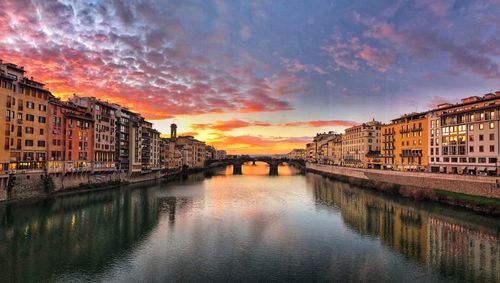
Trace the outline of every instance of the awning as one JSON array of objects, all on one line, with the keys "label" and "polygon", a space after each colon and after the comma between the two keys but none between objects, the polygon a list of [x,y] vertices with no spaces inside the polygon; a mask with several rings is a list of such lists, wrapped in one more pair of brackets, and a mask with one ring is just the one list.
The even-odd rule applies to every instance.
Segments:
[{"label": "awning", "polygon": [[477,170],[480,171],[486,171],[486,167],[478,167]]}]

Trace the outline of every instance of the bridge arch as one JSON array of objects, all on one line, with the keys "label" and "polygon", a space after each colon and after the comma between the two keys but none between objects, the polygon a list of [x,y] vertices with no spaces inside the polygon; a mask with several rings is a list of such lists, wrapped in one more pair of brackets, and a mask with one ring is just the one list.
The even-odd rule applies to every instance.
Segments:
[{"label": "bridge arch", "polygon": [[233,175],[242,175],[242,165],[249,162],[253,164],[260,161],[269,164],[269,175],[278,175],[278,169],[279,165],[286,162],[289,166],[293,166],[301,170],[301,172],[305,172],[305,162],[302,160],[297,160],[286,158],[281,158],[259,157],[240,157],[236,158],[222,160],[218,160],[208,161],[205,168],[211,168],[230,165],[233,165]]}]

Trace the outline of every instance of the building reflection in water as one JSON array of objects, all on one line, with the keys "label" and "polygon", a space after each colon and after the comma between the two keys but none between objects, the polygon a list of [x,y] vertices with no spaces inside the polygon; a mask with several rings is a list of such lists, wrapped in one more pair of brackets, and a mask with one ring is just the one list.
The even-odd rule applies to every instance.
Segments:
[{"label": "building reflection in water", "polygon": [[467,212],[456,210],[456,214],[469,214],[467,218],[462,215],[458,219],[450,215],[440,215],[442,211],[433,212],[437,205],[414,202],[353,187],[349,184],[333,181],[317,175],[307,174],[307,181],[314,190],[315,200],[318,207],[327,208],[338,208],[345,225],[359,234],[377,239],[384,245],[388,246],[405,256],[428,266],[446,278],[455,279],[461,279],[474,282],[500,282],[500,242],[498,237],[500,221],[492,225],[490,218],[486,218]]},{"label": "building reflection in water", "polygon": [[150,190],[114,190],[95,194],[88,194],[64,197],[35,203],[31,205],[19,205],[15,204],[0,207],[0,280],[21,282],[53,280],[55,275],[65,270],[83,270],[90,273],[99,273],[115,258],[122,256],[148,234],[157,223],[158,219],[158,200],[151,196]]}]

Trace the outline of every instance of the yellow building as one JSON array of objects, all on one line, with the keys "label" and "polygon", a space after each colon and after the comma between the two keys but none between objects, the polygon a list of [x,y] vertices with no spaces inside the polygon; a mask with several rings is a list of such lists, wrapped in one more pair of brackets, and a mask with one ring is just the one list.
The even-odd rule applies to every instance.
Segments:
[{"label": "yellow building", "polygon": [[52,96],[42,83],[24,77],[24,68],[10,63],[4,63],[0,61],[0,98],[1,110],[4,114],[5,122],[1,123],[0,130],[3,136],[0,154],[1,171],[6,171],[6,163],[9,171],[31,171],[44,170],[46,165],[47,156],[48,134],[48,123],[47,119],[48,99]]},{"label": "yellow building", "polygon": [[381,129],[382,136],[381,141],[381,156],[383,159],[383,169],[392,169],[402,171],[425,171],[428,165],[428,112],[422,113],[413,113],[404,115],[399,118],[392,120],[390,124],[383,125]]}]

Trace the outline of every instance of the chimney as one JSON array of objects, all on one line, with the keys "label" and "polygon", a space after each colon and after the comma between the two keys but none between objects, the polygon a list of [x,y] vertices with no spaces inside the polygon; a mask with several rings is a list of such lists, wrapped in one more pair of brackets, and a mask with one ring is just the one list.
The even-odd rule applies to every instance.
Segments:
[{"label": "chimney", "polygon": [[170,125],[171,131],[171,136],[170,134],[171,141],[172,139],[175,143],[176,139],[176,135],[177,125],[173,123],[173,124]]}]

